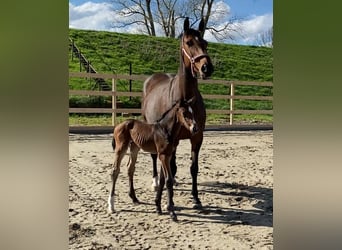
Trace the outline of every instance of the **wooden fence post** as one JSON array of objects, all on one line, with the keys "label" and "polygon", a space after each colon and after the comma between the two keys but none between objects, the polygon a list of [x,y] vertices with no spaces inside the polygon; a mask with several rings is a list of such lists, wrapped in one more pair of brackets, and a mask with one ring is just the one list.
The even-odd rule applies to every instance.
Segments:
[{"label": "wooden fence post", "polygon": [[115,126],[116,122],[116,107],[117,109],[116,101],[117,97],[116,99],[116,82],[115,78],[112,78],[112,110],[113,108],[112,117],[112,125]]},{"label": "wooden fence post", "polygon": [[229,124],[232,125],[233,123],[233,119],[234,103],[234,83],[231,83],[230,86],[230,96],[231,94],[230,103],[230,119]]}]

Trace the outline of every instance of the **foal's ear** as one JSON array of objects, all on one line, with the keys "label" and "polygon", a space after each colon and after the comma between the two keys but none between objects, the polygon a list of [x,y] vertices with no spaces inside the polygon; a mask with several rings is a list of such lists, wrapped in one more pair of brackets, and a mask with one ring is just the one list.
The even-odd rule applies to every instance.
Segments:
[{"label": "foal's ear", "polygon": [[183,27],[185,33],[188,29],[189,31],[190,26],[189,19],[187,16],[184,21],[184,26]]},{"label": "foal's ear", "polygon": [[204,19],[202,18],[199,24],[199,28],[198,29],[201,34],[202,38],[205,30]]}]

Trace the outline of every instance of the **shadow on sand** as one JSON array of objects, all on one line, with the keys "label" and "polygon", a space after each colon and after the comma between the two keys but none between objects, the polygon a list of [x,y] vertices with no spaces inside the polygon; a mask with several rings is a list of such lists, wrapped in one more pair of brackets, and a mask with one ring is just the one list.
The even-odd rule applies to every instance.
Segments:
[{"label": "shadow on sand", "polygon": [[[273,227],[273,190],[269,188],[253,186],[249,186],[240,184],[233,184],[214,181],[212,182],[203,182],[198,184],[199,189],[199,193],[206,193],[215,196],[207,206],[204,202],[202,209],[195,209],[189,206],[181,206],[181,204],[175,204],[175,209],[178,217],[179,223],[183,224],[192,223],[200,224],[207,223],[221,223],[229,225],[241,225],[260,226]],[[182,191],[188,193],[190,199],[191,193],[191,183],[181,183],[174,189],[176,194]],[[151,209],[137,209],[139,206],[134,206],[134,209],[123,209],[122,212],[145,213],[156,213]],[[155,206],[154,203],[148,202],[144,202],[140,200],[140,205],[144,205],[151,208]],[[214,205],[216,199],[221,199],[220,205]],[[240,207],[250,206],[242,203],[251,204],[249,209],[244,209]],[[166,215],[167,213],[164,209],[163,214]]]},{"label": "shadow on sand", "polygon": [[[216,199],[222,199],[227,202],[220,202],[220,205],[207,205],[203,204],[203,208],[198,210],[193,209],[193,208],[177,206],[177,214],[181,221],[183,217],[184,223],[196,222],[201,223],[209,222],[212,223],[222,223],[232,225],[241,225],[262,226],[273,227],[273,190],[269,188],[226,183],[214,181],[212,182],[203,182],[198,184],[200,193],[207,193],[216,196]],[[175,188],[175,192],[179,191],[183,191],[191,193],[191,183],[182,183],[182,186],[189,186],[189,189]],[[254,205],[250,205],[251,209],[242,209],[242,204],[247,202]],[[195,212],[184,212],[181,210],[191,210]],[[211,202],[215,204],[215,199]]]}]

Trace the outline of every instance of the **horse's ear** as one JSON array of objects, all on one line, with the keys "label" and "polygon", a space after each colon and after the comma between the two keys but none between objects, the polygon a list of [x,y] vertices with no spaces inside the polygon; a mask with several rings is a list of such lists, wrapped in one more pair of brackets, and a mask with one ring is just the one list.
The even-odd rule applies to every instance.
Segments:
[{"label": "horse's ear", "polygon": [[184,21],[184,26],[183,27],[185,33],[188,29],[189,31],[190,26],[189,19],[187,16]]},{"label": "horse's ear", "polygon": [[202,36],[203,36],[205,30],[204,19],[202,18],[199,24],[199,28],[198,29]]}]

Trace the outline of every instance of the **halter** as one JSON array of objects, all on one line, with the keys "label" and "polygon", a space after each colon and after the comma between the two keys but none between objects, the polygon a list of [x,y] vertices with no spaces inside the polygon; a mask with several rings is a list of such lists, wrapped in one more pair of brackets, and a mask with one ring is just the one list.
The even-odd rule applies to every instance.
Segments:
[{"label": "halter", "polygon": [[193,77],[196,78],[196,75],[194,70],[195,66],[194,64],[196,61],[197,60],[201,58],[205,57],[209,58],[209,55],[207,54],[201,54],[194,57],[191,54],[189,55],[186,50],[185,51],[183,44],[184,44],[184,40],[182,37],[182,53],[184,53],[187,57],[189,60],[191,64],[191,72]]}]

